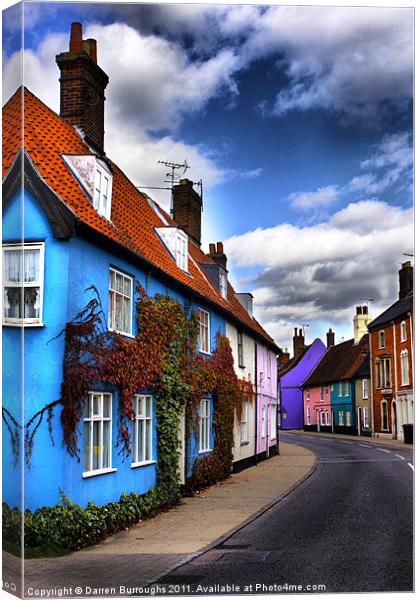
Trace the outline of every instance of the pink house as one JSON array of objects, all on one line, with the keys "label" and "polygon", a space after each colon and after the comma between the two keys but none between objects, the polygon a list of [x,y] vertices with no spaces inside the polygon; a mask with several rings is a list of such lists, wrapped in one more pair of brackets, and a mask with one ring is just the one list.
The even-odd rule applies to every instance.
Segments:
[{"label": "pink house", "polygon": [[277,445],[277,416],[278,406],[277,383],[277,358],[275,353],[266,346],[257,342],[256,346],[257,352],[257,367],[256,371],[257,389],[257,409],[256,454],[262,458],[276,453]]},{"label": "pink house", "polygon": [[321,431],[331,431],[331,410],[330,389],[330,385],[319,385],[321,386],[305,387],[303,391],[304,417],[304,430]]}]

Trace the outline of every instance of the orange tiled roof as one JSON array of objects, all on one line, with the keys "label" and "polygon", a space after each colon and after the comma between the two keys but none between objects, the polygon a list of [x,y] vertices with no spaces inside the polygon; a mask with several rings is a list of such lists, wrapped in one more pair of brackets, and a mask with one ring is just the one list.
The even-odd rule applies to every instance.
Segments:
[{"label": "orange tiled roof", "polygon": [[[112,223],[99,215],[63,161],[61,154],[87,155],[92,153],[73,128],[50,109],[28,90],[24,87],[24,147],[39,174],[55,193],[72,211],[81,222],[143,258],[167,275],[230,315],[278,350],[276,344],[255,319],[251,318],[236,298],[233,288],[229,284],[227,301],[223,299],[213,287],[200,269],[198,263],[212,261],[196,245],[189,241],[189,274],[178,268],[155,233],[154,228],[165,224],[143,194],[136,188],[119,168],[113,162]],[[3,108],[3,177],[7,174],[22,144],[22,125],[21,118],[22,94],[19,88]],[[169,223],[174,224],[173,220],[160,209]]]}]

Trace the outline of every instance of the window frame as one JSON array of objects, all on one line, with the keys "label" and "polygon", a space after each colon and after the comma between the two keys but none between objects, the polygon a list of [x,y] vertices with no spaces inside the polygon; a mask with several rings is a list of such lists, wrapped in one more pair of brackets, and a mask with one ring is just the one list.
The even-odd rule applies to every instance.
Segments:
[{"label": "window frame", "polygon": [[226,271],[221,267],[219,269],[219,288],[222,298],[227,299],[228,286],[227,275]]},{"label": "window frame", "polygon": [[342,382],[339,382],[338,385],[338,397],[342,397],[343,395],[343,391]]},{"label": "window frame", "polygon": [[310,389],[307,389],[306,392],[306,401],[310,401]]},{"label": "window frame", "polygon": [[[44,325],[43,320],[44,281],[45,257],[45,242],[31,242],[29,243],[19,243],[13,244],[5,243],[2,245],[3,259],[3,275],[2,279],[3,297],[3,312],[2,321],[3,325],[10,326],[38,327]],[[12,287],[21,289],[24,297],[24,288],[39,288],[39,317],[35,318],[31,317],[27,318],[5,317],[4,295],[6,288],[12,288]],[[12,282],[6,279],[6,265],[5,254],[9,251],[15,251],[21,249],[21,260],[22,278],[24,278],[24,251],[39,250],[39,279],[35,282]]]},{"label": "window frame", "polygon": [[363,428],[365,429],[369,428],[369,414],[368,407],[362,407],[362,408]]},{"label": "window frame", "polygon": [[245,368],[244,354],[243,335],[243,331],[239,330],[238,329],[237,336],[238,356],[238,366],[241,368]]},{"label": "window frame", "polygon": [[345,419],[346,427],[351,427],[351,411],[347,411],[349,410],[345,411]]},{"label": "window frame", "polygon": [[266,438],[266,420],[267,416],[266,411],[266,405],[262,406],[261,417],[261,438]]},{"label": "window frame", "polygon": [[[210,354],[210,313],[200,307],[198,310],[199,323],[198,340],[198,348],[199,352],[206,354]],[[203,343],[202,328],[204,329],[207,328],[207,347],[205,348]],[[203,315],[207,315],[207,324],[203,323],[201,317]]]},{"label": "window frame", "polygon": [[345,397],[348,397],[350,395],[349,386],[349,382],[347,381],[345,381],[344,386],[344,393]]},{"label": "window frame", "polygon": [[326,426],[329,426],[330,424],[330,415],[329,411],[326,411],[325,414],[325,422]]},{"label": "window frame", "polygon": [[406,342],[407,340],[407,327],[406,322],[405,320],[400,323],[400,341],[402,342]]},{"label": "window frame", "polygon": [[322,411],[320,413],[320,426],[325,426],[325,413],[326,412]]},{"label": "window frame", "polygon": [[380,330],[378,334],[378,348],[380,349],[384,349],[386,344],[385,334],[385,330]]},{"label": "window frame", "polygon": [[[134,337],[133,332],[133,277],[122,271],[110,265],[108,273],[109,277],[108,288],[108,330],[118,334],[123,335],[130,337]],[[130,300],[129,304],[130,310],[129,319],[130,331],[128,332],[122,331],[112,326],[111,320],[112,320],[111,314],[114,313],[114,326],[115,324],[115,310],[111,312],[111,293],[114,293],[114,299],[116,295],[119,295]],[[111,273],[112,271],[115,275],[119,275],[126,279],[130,280],[130,297],[119,291],[111,288]],[[115,298],[114,301],[115,304]]]},{"label": "window frame", "polygon": [[[112,189],[113,175],[106,167],[97,160],[96,159],[93,186],[92,205],[99,215],[105,218],[109,221],[111,220]],[[104,179],[107,181],[107,194],[105,197],[105,209],[103,212],[101,206],[102,197],[104,196],[102,184]],[[99,184],[97,183],[99,178]]]},{"label": "window frame", "polygon": [[[201,398],[199,408],[199,428],[198,453],[203,454],[212,451],[211,442],[211,421],[212,417],[211,406],[211,398],[205,396]],[[206,408],[203,414],[203,406]],[[207,442],[206,448],[204,442]]]},{"label": "window frame", "polygon": [[188,238],[187,234],[178,228],[176,233],[175,252],[175,260],[178,267],[184,271],[188,273]]},{"label": "window frame", "polygon": [[[88,416],[86,416],[84,409],[83,418],[83,431],[85,423],[89,423],[90,436],[89,443],[89,465],[90,469],[85,470],[85,444],[86,442],[85,435],[83,432],[83,467],[82,478],[86,478],[108,473],[114,472],[118,469],[112,467],[112,453],[113,421],[112,417],[113,407],[113,396],[111,392],[97,391],[89,391],[87,400]],[[93,469],[93,451],[94,447],[93,440],[93,426],[94,422],[100,422],[99,434],[100,442],[99,449],[101,447],[99,464],[102,465],[97,469]],[[104,447],[103,443],[104,433],[104,422],[109,422],[109,466],[103,467],[103,453]],[[104,396],[110,397],[110,408],[108,417],[104,417]],[[93,408],[94,406],[93,397],[98,395],[100,409],[98,414],[94,414]]]},{"label": "window frame", "polygon": [[311,426],[311,408],[309,404],[306,408],[306,421],[307,425]]},{"label": "window frame", "polygon": [[270,408],[270,440],[273,440],[277,438],[277,405],[271,403]]},{"label": "window frame", "polygon": [[363,378],[361,383],[362,387],[362,398],[363,400],[367,400],[369,398],[368,385],[368,380],[367,378]]},{"label": "window frame", "polygon": [[338,412],[339,422],[339,426],[344,426],[344,410],[339,410]]},{"label": "window frame", "polygon": [[[154,409],[153,396],[150,394],[135,394],[133,400],[135,401],[133,425],[133,447],[131,468],[133,468],[157,463],[154,457],[154,430],[153,432]],[[140,423],[142,423],[142,436],[141,445],[139,446],[140,437],[138,432],[140,427]],[[144,400],[144,411],[137,410],[140,403],[143,404]],[[141,448],[142,459],[139,461],[139,451]],[[147,403],[150,403],[149,417],[148,414]],[[151,456],[146,458],[147,451],[148,448]],[[149,436],[149,440],[145,439]],[[146,456],[143,460],[143,455]]]},{"label": "window frame", "polygon": [[243,445],[249,444],[249,437],[248,414],[248,403],[245,399],[242,404],[242,410],[240,424],[240,444]]},{"label": "window frame", "polygon": [[408,351],[407,349],[403,349],[400,354],[400,358],[401,378],[401,386],[405,386],[409,385],[409,362]]}]

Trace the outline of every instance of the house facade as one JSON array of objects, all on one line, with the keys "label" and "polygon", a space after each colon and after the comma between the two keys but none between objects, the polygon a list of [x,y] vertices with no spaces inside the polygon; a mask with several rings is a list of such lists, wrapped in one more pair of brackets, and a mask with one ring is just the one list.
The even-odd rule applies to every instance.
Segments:
[{"label": "house facade", "polygon": [[360,435],[371,436],[372,430],[371,392],[370,359],[370,354],[368,353],[362,364],[353,376],[353,386],[355,398],[356,420],[357,434]]},{"label": "house facade", "polygon": [[369,328],[372,384],[371,388],[373,417],[373,432],[376,437],[390,437],[404,440],[403,424],[414,424],[413,368],[413,268],[409,260],[402,265],[399,274],[399,299],[390,307],[369,324]]},{"label": "house facade", "polygon": [[314,342],[305,348],[304,352],[291,360],[279,374],[279,402],[280,428],[284,430],[297,429],[303,429],[304,425],[304,413],[308,404],[307,398],[303,398],[302,385],[326,352],[326,346],[318,337]]},{"label": "house facade", "polygon": [[369,350],[369,337],[366,332],[370,318],[367,311],[367,307],[357,307],[353,321],[355,338],[335,345],[331,330],[329,334],[328,348],[316,367],[303,384],[305,409],[304,428],[310,430],[326,431],[351,434],[357,434],[356,396],[355,375],[365,360]]},{"label": "house facade", "polygon": [[254,391],[252,400],[244,400],[242,404],[240,417],[235,413],[233,460],[233,467],[234,471],[239,471],[244,467],[254,463],[256,454],[256,415],[257,399],[255,391],[255,359],[256,347],[255,340],[242,330],[230,323],[226,323],[226,334],[231,344],[234,361],[235,370],[239,379],[243,379],[252,382]]},{"label": "house facade", "polygon": [[257,441],[256,445],[257,457],[260,459],[267,457],[277,452],[277,423],[278,401],[277,376],[277,356],[271,348],[264,344],[257,342],[256,347],[256,359],[257,383],[256,389],[257,415]]},{"label": "house facade", "polygon": [[[121,387],[92,380],[77,428],[77,452],[72,456],[65,450],[59,407],[50,409],[45,420],[38,417],[45,407],[57,403],[62,395],[63,361],[66,355],[66,327],[95,297],[100,299],[102,327],[130,343],[139,333],[136,328],[136,284],[140,284],[147,296],[161,295],[176,300],[188,316],[195,315],[198,332],[195,352],[207,360],[215,349],[218,335],[226,336],[229,323],[276,356],[277,347],[271,338],[243,307],[228,282],[226,269],[201,250],[201,198],[188,180],[181,180],[173,191],[173,212],[171,217],[131,183],[121,170],[105,155],[103,119],[107,76],[96,63],[96,42],[82,39],[81,25],[73,23],[69,51],[56,56],[61,73],[61,105],[59,117],[27,90],[18,90],[3,108],[3,261],[4,266],[3,353],[3,447],[4,499],[11,507],[20,506],[23,482],[16,461],[16,424],[24,423],[32,449],[30,464],[25,467],[25,509],[56,504],[62,491],[81,507],[92,501],[99,505],[118,500],[122,492],[144,494],[156,485],[158,456],[156,391],[147,387],[137,390],[132,399],[133,418],[128,425],[133,442],[130,456],[124,458],[117,446]],[[186,438],[185,416],[181,417],[179,469],[180,484],[191,475],[194,464],[212,454],[214,443],[212,394],[204,391],[198,406],[198,431]],[[20,134],[20,125],[22,98],[24,103],[24,146]],[[21,373],[22,338],[24,342],[24,379],[16,375]],[[82,101],[94,95],[96,103]],[[21,183],[22,163],[24,168],[23,188]]]}]

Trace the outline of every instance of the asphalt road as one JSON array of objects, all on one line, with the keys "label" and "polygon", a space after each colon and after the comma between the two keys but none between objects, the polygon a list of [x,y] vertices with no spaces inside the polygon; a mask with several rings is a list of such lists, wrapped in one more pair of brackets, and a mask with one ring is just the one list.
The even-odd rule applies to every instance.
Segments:
[{"label": "asphalt road", "polygon": [[311,437],[297,433],[282,433],[281,442],[302,445],[318,454],[318,464],[313,474],[290,494],[267,512],[237,532],[221,545],[205,553],[171,573],[159,583],[173,586],[171,591],[183,593],[212,592],[219,593],[356,592],[413,591],[413,454],[411,450],[370,443],[368,438],[343,439]]}]

